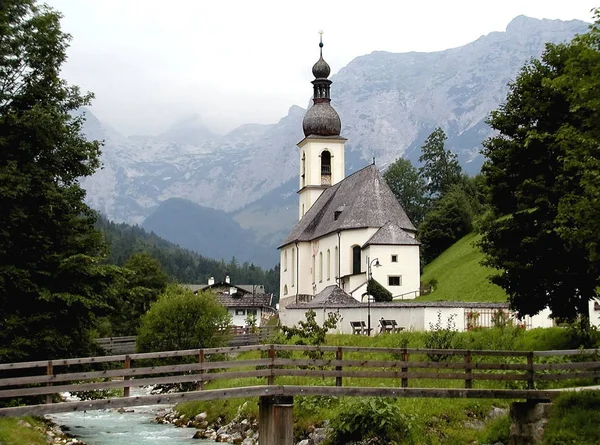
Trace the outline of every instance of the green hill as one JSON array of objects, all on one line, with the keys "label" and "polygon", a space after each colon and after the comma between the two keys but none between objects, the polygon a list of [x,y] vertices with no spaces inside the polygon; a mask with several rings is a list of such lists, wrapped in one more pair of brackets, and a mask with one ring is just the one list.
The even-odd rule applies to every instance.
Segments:
[{"label": "green hill", "polygon": [[450,247],[437,258],[425,267],[421,278],[421,282],[429,282],[435,278],[437,284],[431,294],[417,298],[412,301],[458,301],[481,302],[507,302],[507,295],[501,288],[489,282],[488,278],[494,270],[481,265],[484,255],[474,244],[480,239],[480,235],[472,233],[467,235]]}]

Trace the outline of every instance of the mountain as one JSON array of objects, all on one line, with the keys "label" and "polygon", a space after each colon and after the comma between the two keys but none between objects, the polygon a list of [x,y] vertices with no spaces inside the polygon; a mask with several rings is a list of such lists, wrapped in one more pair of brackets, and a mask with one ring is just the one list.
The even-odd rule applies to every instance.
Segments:
[{"label": "mountain", "polygon": [[[274,125],[245,124],[222,137],[214,136],[203,124],[200,116],[191,116],[178,122],[162,135],[126,138],[100,123],[89,112],[84,131],[88,136],[105,140],[102,158],[105,167],[81,182],[88,192],[88,203],[114,220],[141,224],[155,211],[159,212],[163,227],[189,216],[193,209],[183,209],[187,205],[197,205],[222,211],[244,230],[250,231],[256,242],[272,252],[274,262],[278,256],[275,248],[297,219],[298,155],[296,143],[302,139],[301,124],[305,109],[292,105],[287,115]],[[484,120],[505,98],[508,91],[507,85],[530,58],[540,56],[546,42],[568,41],[577,33],[586,32],[588,25],[581,21],[539,20],[520,16],[511,21],[504,32],[493,32],[461,47],[430,53],[411,52],[398,54],[378,51],[357,58],[333,76],[332,94],[333,104],[342,118],[342,135],[349,139],[346,147],[346,173],[352,173],[375,157],[378,165],[384,167],[401,155],[416,163],[424,139],[439,125],[448,134],[448,146],[457,153],[466,171],[474,174],[481,167],[480,143],[492,133]],[[213,232],[209,222],[221,221],[225,216],[221,214],[214,219],[204,218],[189,228],[182,245]],[[162,213],[159,204],[172,198],[188,200],[177,207],[177,213]],[[219,257],[216,252],[202,251],[203,255]],[[307,83],[307,98],[312,90]]]}]

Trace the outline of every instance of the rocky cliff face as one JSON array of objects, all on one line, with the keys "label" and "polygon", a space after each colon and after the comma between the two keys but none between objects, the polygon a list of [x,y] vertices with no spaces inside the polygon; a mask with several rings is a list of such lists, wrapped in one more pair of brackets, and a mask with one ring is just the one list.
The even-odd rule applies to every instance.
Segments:
[{"label": "rocky cliff face", "polygon": [[[346,171],[350,173],[365,165],[374,156],[382,168],[401,155],[415,161],[419,158],[419,148],[429,133],[439,126],[447,132],[449,148],[457,152],[464,167],[470,174],[478,171],[482,161],[479,151],[481,143],[491,133],[485,122],[487,115],[503,101],[508,91],[508,84],[526,61],[541,54],[546,43],[570,40],[577,33],[587,32],[587,24],[580,21],[540,20],[519,16],[508,25],[506,31],[490,33],[465,46],[432,53],[408,53],[396,54],[378,51],[357,58],[332,77],[332,103],[342,118],[342,135],[347,138]],[[242,227],[252,229],[259,239],[264,238],[270,246],[276,244],[291,227],[297,207],[294,193],[297,186],[298,158],[296,143],[302,139],[301,125],[304,109],[293,105],[287,115],[276,124],[266,125],[251,124],[242,126],[222,137],[214,136],[196,116],[180,122],[158,137],[122,137],[90,115],[84,131],[90,137],[105,140],[103,155],[104,168],[83,181],[90,204],[113,220],[141,223],[164,201],[170,198],[183,198],[203,206],[231,212]],[[312,88],[307,84],[307,98]]]}]

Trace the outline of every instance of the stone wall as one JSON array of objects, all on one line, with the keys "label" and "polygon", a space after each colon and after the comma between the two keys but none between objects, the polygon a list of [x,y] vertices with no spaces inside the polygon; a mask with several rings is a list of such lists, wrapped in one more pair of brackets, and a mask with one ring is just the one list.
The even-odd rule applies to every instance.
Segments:
[{"label": "stone wall", "polygon": [[532,445],[541,443],[545,427],[548,422],[549,413],[552,406],[552,403],[537,403],[533,401],[517,402],[512,403],[510,413],[511,421],[509,445]]}]

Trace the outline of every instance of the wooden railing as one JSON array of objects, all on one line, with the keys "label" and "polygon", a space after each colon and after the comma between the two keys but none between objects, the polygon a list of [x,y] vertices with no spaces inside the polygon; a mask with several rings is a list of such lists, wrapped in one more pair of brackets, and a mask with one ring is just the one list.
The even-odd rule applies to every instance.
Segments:
[{"label": "wooden railing", "polygon": [[[278,327],[259,327],[253,328],[236,326],[231,329],[232,336],[229,342],[229,346],[239,346],[256,345],[267,341],[278,331]],[[96,343],[108,354],[112,355],[117,354],[132,354],[135,352],[136,340],[137,336],[124,336],[122,337],[108,337],[96,339]]]},{"label": "wooden railing", "polygon": [[[406,397],[450,397],[551,399],[559,394],[555,391],[534,388],[542,382],[600,378],[600,350],[526,351],[474,351],[464,350],[284,345],[263,345],[175,351],[0,364],[0,399],[42,396],[68,392],[123,388],[125,398],[76,402],[65,402],[25,407],[0,409],[0,416],[31,414],[159,403],[173,403],[184,400],[271,395],[336,395]],[[198,391],[165,395],[129,397],[129,387],[193,383]],[[247,379],[243,384],[237,380],[235,388],[205,390],[205,383],[230,379]],[[540,363],[549,356],[565,356],[561,363]],[[503,382],[519,383],[516,389],[507,388]],[[385,387],[380,387],[382,378],[391,382]],[[249,358],[239,354],[253,352],[255,357]],[[157,364],[160,359],[170,359],[171,363]],[[173,364],[174,358],[186,362]],[[303,378],[307,379],[304,385],[297,384]],[[320,385],[315,385],[315,378],[320,378]],[[303,354],[314,354],[312,359]]]}]

